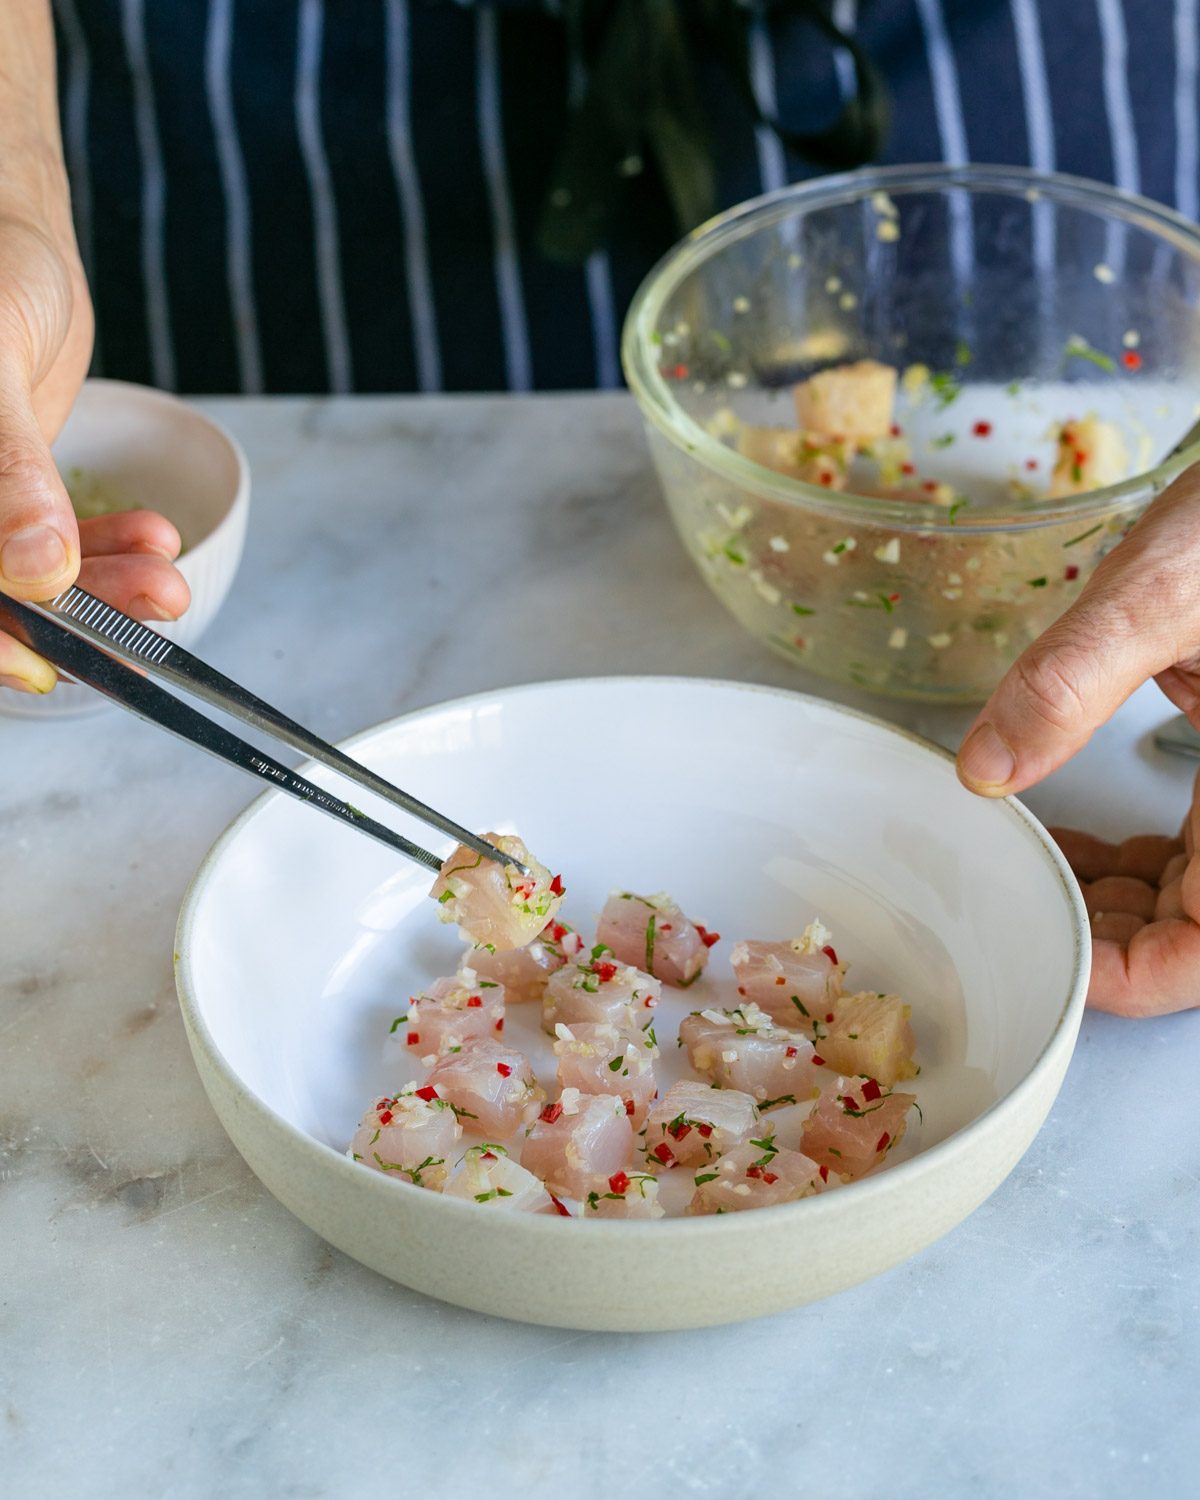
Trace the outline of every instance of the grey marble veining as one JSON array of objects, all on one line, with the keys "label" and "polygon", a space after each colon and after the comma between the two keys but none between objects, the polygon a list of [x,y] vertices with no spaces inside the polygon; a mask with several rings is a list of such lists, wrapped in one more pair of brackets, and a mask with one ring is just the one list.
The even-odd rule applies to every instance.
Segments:
[{"label": "grey marble veining", "polygon": [[[17,1500],[51,1497],[355,1497],[375,1493],[552,1497],[643,1496],[1044,1497],[1195,1494],[1200,1370],[1200,1138],[1193,1119],[1200,1016],[1137,1025],[1091,1016],[1052,1118],[1010,1181],[954,1234],[877,1281],[823,1304],[743,1327],[640,1339],[539,1330],[480,1318],[395,1287],[324,1246],[259,1188],[211,1115],[188,1056],[172,990],[173,921],[191,869],[253,789],[234,773],[114,712],[74,724],[0,720],[0,1495]],[[436,700],[518,680],[637,671],[729,676],[802,687],[876,710],[953,744],[964,714],[889,706],[809,681],[741,636],[694,575],[664,519],[630,402],[616,397],[213,402],[249,450],[255,485],[248,550],[235,593],[204,643],[203,654],[331,738]],[[1077,760],[1028,799],[1046,820],[1084,822],[1109,835],[1174,826],[1186,806],[1191,769],[1152,750],[1148,735],[1168,710],[1152,688],[1139,693]]]}]

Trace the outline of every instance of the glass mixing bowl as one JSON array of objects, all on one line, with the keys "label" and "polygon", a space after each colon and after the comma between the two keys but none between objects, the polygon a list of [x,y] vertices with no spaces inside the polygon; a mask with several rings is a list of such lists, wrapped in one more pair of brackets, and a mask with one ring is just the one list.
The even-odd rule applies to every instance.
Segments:
[{"label": "glass mixing bowl", "polygon": [[[1200,454],[1200,443],[1165,461],[1200,411],[1200,229],[1159,205],[1080,179],[999,166],[874,168],[793,186],[732,210],[694,232],[663,260],[640,288],[625,322],[622,353],[673,520],[689,553],[717,596],[751,633],[788,659],[828,677],[899,697],[968,702],[986,696],[1012,660],[1060,614],[1153,497]],[[747,427],[797,428],[790,388],[817,371],[864,358],[900,371],[893,435],[851,470],[847,492],[832,490],[762,466],[738,450]],[[1120,435],[1131,477],[1085,493],[1046,498],[1063,423],[1091,418]],[[882,473],[909,497],[860,494]]]}]

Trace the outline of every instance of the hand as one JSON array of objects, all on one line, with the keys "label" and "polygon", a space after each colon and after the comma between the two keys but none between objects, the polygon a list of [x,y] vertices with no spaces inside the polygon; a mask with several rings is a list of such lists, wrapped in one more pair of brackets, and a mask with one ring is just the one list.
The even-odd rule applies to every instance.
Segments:
[{"label": "hand", "polygon": [[[24,217],[0,215],[0,590],[20,599],[48,599],[79,579],[83,587],[141,619],[162,620],[178,617],[189,604],[188,586],[170,564],[180,551],[179,533],[164,518],[143,511],[103,516],[78,525],[49,449],[78,392],[91,357],[92,315],[86,284],[68,225],[55,233]],[[56,681],[54,670],[22,644],[0,632],[0,685],[25,691],[48,693]]]},{"label": "hand", "polygon": [[[1137,687],[1152,677],[1170,700],[1200,728],[1200,467],[1185,472],[1152,504],[1128,536],[1101,563],[1076,602],[1012,665],[959,748],[958,773],[965,786],[986,797],[1013,794],[1039,781],[1076,753]],[[1084,886],[1093,915],[1094,969],[1089,1002],[1128,1015],[1154,1014],[1200,1003],[1200,870],[1191,864],[1200,818],[1194,806],[1185,829],[1185,841],[1133,839],[1117,848],[1066,830],[1059,839]]]},{"label": "hand", "polygon": [[1073,830],[1051,830],[1081,884],[1093,931],[1093,966],[1087,1003],[1097,1008],[1126,1016],[1151,1016],[1200,1005],[1200,775],[1194,786],[1192,806],[1179,839],[1149,835],[1131,838],[1117,847]]}]

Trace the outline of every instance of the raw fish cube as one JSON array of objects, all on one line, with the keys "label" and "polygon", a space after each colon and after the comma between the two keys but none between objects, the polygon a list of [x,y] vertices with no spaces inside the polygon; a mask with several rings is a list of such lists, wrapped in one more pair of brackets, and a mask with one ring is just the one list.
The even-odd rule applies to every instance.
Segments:
[{"label": "raw fish cube", "polygon": [[545,1096],[535,1079],[527,1058],[521,1052],[490,1039],[479,1038],[464,1041],[459,1052],[444,1056],[429,1072],[428,1084],[435,1087],[441,1097],[450,1101],[463,1122],[473,1133],[501,1137],[509,1135],[531,1119]]},{"label": "raw fish cube", "polygon": [[573,1026],[557,1023],[554,1051],[558,1059],[558,1081],[561,1089],[574,1088],[585,1094],[610,1093],[621,1099],[636,1131],[641,1127],[657,1090],[653,1065],[658,1052],[652,1033],[622,1031],[607,1023],[578,1023]]},{"label": "raw fish cube", "polygon": [[682,1081],[672,1086],[650,1113],[646,1125],[645,1142],[647,1164],[652,1171],[710,1161],[753,1135],[759,1127],[759,1112],[752,1096],[734,1089],[718,1089],[702,1082]]},{"label": "raw fish cube", "polygon": [[826,1065],[847,1076],[865,1075],[888,1087],[916,1075],[919,1070],[913,1060],[915,1042],[909,1019],[911,1008],[895,995],[864,992],[850,996],[843,996],[835,1003],[832,1023],[817,1032],[816,1050]]},{"label": "raw fish cube", "polygon": [[1091,416],[1082,420],[1064,422],[1059,430],[1057,451],[1048,493],[1051,499],[1087,492],[1118,482],[1127,476],[1129,467],[1128,455],[1120,429],[1113,423]]},{"label": "raw fish cube", "polygon": [[804,482],[839,491],[845,487],[852,449],[844,444],[815,445],[794,429],[747,426],[740,428],[738,436],[738,451],[753,462]]},{"label": "raw fish cube", "polygon": [[366,1113],[348,1149],[353,1159],[372,1169],[435,1191],[440,1190],[447,1177],[447,1164],[461,1131],[453,1106],[432,1087],[412,1084],[395,1096],[380,1098]]},{"label": "raw fish cube", "polygon": [[728,1011],[708,1010],[693,1013],[680,1024],[679,1035],[693,1067],[714,1084],[752,1094],[761,1109],[794,1104],[819,1092],[822,1080],[815,1062],[813,1044],[795,1032],[776,1026],[766,1012],[749,1002]]},{"label": "raw fish cube", "polygon": [[508,1211],[532,1213],[555,1213],[551,1198],[541,1180],[509,1157],[503,1146],[488,1143],[468,1148],[459,1167],[449,1179],[444,1189],[444,1196],[462,1198]]},{"label": "raw fish cube", "polygon": [[687,918],[672,898],[664,893],[646,897],[627,892],[614,892],[601,913],[597,930],[597,941],[608,946],[621,962],[641,966],[646,973],[668,984],[686,987],[697,979],[707,963],[709,950],[720,938]]},{"label": "raw fish cube", "polygon": [[541,1000],[548,980],[559,968],[577,960],[584,949],[583,938],[568,924],[554,919],[531,944],[521,948],[499,951],[489,944],[471,946],[464,955],[463,964],[471,968],[482,978],[504,985],[506,1003],[511,1004]]},{"label": "raw fish cube", "polygon": [[831,1002],[841,991],[844,966],[838,962],[828,931],[819,921],[809,925],[802,937],[787,942],[739,941],[729,955],[741,997],[754,1002],[782,1025],[808,1032],[815,1020],[822,1020],[832,1008]]},{"label": "raw fish cube", "polygon": [[612,1095],[585,1095],[574,1089],[566,1089],[556,1102],[546,1106],[532,1125],[522,1149],[522,1164],[542,1179],[551,1192],[570,1198],[583,1198],[593,1188],[630,1164],[634,1146],[634,1134],[621,1100]]},{"label": "raw fish cube", "polygon": [[696,1191],[688,1206],[688,1214],[702,1215],[764,1207],[796,1201],[815,1192],[820,1179],[818,1164],[801,1153],[776,1147],[770,1140],[765,1139],[739,1144],[718,1160],[705,1166],[695,1174]]},{"label": "raw fish cube", "polygon": [[872,360],[863,360],[820,371],[794,388],[794,397],[800,431],[818,438],[857,444],[868,444],[890,435],[897,382],[895,369]]},{"label": "raw fish cube", "polygon": [[854,1181],[880,1166],[905,1134],[908,1112],[916,1100],[912,1094],[894,1093],[881,1087],[874,1079],[839,1078],[824,1089],[802,1130],[802,1151],[824,1169]]},{"label": "raw fish cube", "polygon": [[428,989],[410,999],[407,1011],[392,1022],[391,1032],[409,1051],[428,1061],[436,1061],[437,1057],[460,1046],[466,1039],[495,1036],[504,1029],[505,989],[494,981],[481,979],[471,969],[463,969],[455,976],[436,980]]},{"label": "raw fish cube", "polygon": [[653,1175],[620,1171],[609,1178],[607,1184],[600,1189],[589,1192],[583,1204],[584,1217],[636,1219],[653,1219],[663,1217],[664,1211],[658,1202],[658,1181]]},{"label": "raw fish cube", "polygon": [[519,861],[531,872],[527,878],[511,866],[458,846],[445,861],[429,894],[439,903],[441,921],[458,923],[475,944],[489,944],[501,952],[520,947],[535,939],[556,916],[563,897],[562,881],[533,858],[520,838],[514,835],[487,834],[484,838]]},{"label": "raw fish cube", "polygon": [[634,1030],[648,1024],[661,996],[661,983],[630,965],[616,962],[607,946],[598,943],[586,961],[565,966],[556,972],[547,984],[543,1000],[543,1030],[554,1036],[557,1024],[572,1025],[585,1022],[609,1023],[625,1030]]}]

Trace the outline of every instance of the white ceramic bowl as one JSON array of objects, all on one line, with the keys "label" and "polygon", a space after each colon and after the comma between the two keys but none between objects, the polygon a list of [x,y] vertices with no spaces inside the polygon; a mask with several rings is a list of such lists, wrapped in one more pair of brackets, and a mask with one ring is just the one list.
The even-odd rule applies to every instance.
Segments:
[{"label": "white ceramic bowl", "polygon": [[[250,493],[249,469],[241,446],[222,426],[181,399],[150,388],[117,381],[87,380],[54,447],[55,461],[70,486],[98,486],[126,506],[157,510],[173,522],[180,532],[185,546],[177,565],[191,588],[191,605],[181,620],[154,624],[154,628],[189,649],[198,642],[228,595],[243,552]],[[0,713],[41,719],[76,716],[109,707],[108,701],[88,688],[62,682],[50,695],[36,696],[0,688]]]},{"label": "white ceramic bowl", "polygon": [[912,1001],[922,1072],[916,1087],[925,1113],[914,1153],[869,1180],[793,1205],[713,1218],[586,1222],[494,1212],[387,1179],[343,1155],[361,1110],[397,1072],[386,1063],[388,1024],[414,986],[451,967],[460,947],[426,898],[429,875],[278,793],[262,797],[218,840],[187,892],[178,930],[177,981],[187,1032],[206,1091],[233,1141],[266,1186],[316,1233],[379,1272],[439,1298],[505,1317],[580,1329],[680,1329],[761,1315],[840,1291],[915,1253],[958,1223],[1003,1181],[1039,1129],[1059,1089],[1079,1027],[1089,970],[1088,926],[1078,887],[1048,835],[1019,803],[981,801],[962,790],[943,751],[872,719],[786,692],[700,680],[650,678],[563,682],[498,691],[409,715],[351,740],[356,757],[471,826],[514,828],[568,881],[567,916],[589,924],[613,885],[668,891],[726,935],[712,964],[713,987],[733,989],[726,955],[735,936],[790,936],[820,912],[861,987],[894,987]]}]

